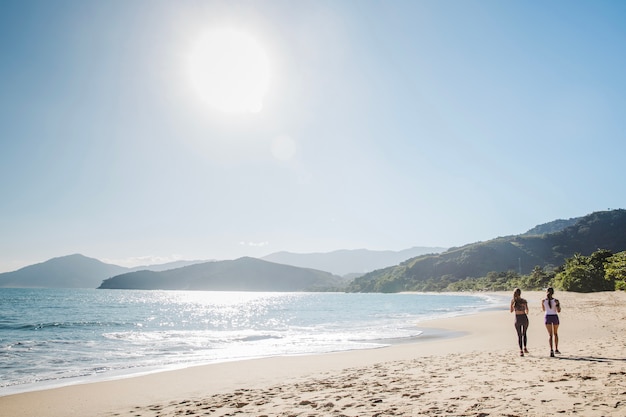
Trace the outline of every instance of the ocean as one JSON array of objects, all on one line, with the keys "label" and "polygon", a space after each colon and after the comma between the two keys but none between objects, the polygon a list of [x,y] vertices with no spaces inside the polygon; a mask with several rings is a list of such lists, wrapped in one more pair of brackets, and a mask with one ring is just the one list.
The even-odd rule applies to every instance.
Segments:
[{"label": "ocean", "polygon": [[270,356],[309,354],[382,347],[420,337],[419,322],[430,319],[470,314],[502,304],[502,299],[479,295],[302,293],[106,290],[84,289],[0,289],[0,396],[56,386],[115,378],[195,365]]}]

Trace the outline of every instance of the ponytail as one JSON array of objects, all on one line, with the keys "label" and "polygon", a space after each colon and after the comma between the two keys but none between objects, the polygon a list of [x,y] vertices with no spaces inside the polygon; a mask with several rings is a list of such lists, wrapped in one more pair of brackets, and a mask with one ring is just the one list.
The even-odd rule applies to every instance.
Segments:
[{"label": "ponytail", "polygon": [[552,308],[552,304],[554,289],[551,287],[547,289],[547,297],[549,308]]},{"label": "ponytail", "polygon": [[521,300],[521,291],[518,287],[514,290],[512,302],[515,310],[518,310],[519,304]]}]

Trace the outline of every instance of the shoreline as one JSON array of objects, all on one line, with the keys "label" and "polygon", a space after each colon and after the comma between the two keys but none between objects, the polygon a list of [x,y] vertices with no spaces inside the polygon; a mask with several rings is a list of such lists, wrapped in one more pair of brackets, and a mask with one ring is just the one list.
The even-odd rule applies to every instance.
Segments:
[{"label": "shoreline", "polygon": [[[354,343],[354,347],[346,346],[316,351],[316,349],[300,352],[269,354],[256,352],[256,355],[199,360],[192,360],[185,362],[176,362],[168,364],[156,365],[133,363],[126,367],[116,368],[69,377],[55,377],[25,384],[17,384],[0,387],[0,398],[7,396],[70,386],[103,382],[107,381],[137,377],[161,372],[165,372],[221,363],[239,362],[264,358],[296,356],[309,356],[362,350],[381,349],[398,344],[421,343],[426,340],[441,338],[458,337],[459,333],[441,329],[437,331],[430,329],[426,331],[420,327],[420,323],[427,323],[434,319],[430,317],[424,317],[407,323],[414,328],[416,334],[404,337],[403,336],[375,339],[350,339]],[[407,292],[398,294],[411,294],[445,296],[473,296],[483,299],[486,305],[463,312],[446,313],[436,319],[457,317],[477,314],[483,311],[493,311],[502,307],[501,296],[490,293],[460,293],[456,292],[444,293],[424,293]]]},{"label": "shoreline", "polygon": [[[326,355],[383,349],[389,348],[396,345],[411,344],[417,344],[440,339],[460,337],[464,333],[428,327],[423,328],[419,327],[420,322],[416,328],[422,333],[416,336],[404,338],[381,339],[369,341],[375,346],[364,348],[357,348],[317,353],[285,354],[232,359],[217,360],[213,362],[207,362],[180,364],[174,364],[167,366],[149,366],[108,371],[104,373],[88,375],[57,380],[47,380],[24,385],[17,385],[0,388],[0,400],[7,396],[16,395],[88,384],[93,384],[141,377],[166,372],[172,372],[183,371],[191,368],[212,366],[222,364],[229,364],[275,358],[302,357],[313,357],[321,355]],[[447,320],[462,316],[455,316],[440,319]],[[475,312],[466,315],[480,314],[480,312]],[[423,323],[431,322],[427,320]]]},{"label": "shoreline", "polygon": [[[547,338],[539,305],[544,293],[526,292],[521,295],[528,299],[530,307],[529,348],[531,353],[523,358],[519,357],[512,315],[505,309],[418,323],[426,339],[379,348],[311,355],[283,356],[210,364],[125,378],[0,396],[0,407],[7,416],[90,417],[128,415],[151,417],[185,414],[225,416],[240,413],[245,415],[327,415],[336,412],[347,416],[370,415],[380,412],[384,415],[451,415],[504,414],[505,408],[510,415],[544,415],[549,412],[574,413],[587,416],[622,415],[626,410],[626,346],[622,335],[626,332],[626,293],[556,294],[563,306],[560,334],[562,356],[555,358],[548,358]],[[442,332],[457,332],[457,337],[427,337]]]}]

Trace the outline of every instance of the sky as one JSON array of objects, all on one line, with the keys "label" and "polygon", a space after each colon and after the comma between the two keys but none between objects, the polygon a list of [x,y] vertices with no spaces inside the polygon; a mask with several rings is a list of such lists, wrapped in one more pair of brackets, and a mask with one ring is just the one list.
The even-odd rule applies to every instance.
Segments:
[{"label": "sky", "polygon": [[401,250],[416,246],[451,247],[524,232],[539,224],[624,207],[626,176],[626,1],[428,1],[273,1],[161,1],[157,0],[67,1],[0,1],[0,272],[11,271],[55,257],[77,253],[126,267],[179,260],[234,259],[243,256],[259,257],[278,251],[309,253],[344,249]]}]

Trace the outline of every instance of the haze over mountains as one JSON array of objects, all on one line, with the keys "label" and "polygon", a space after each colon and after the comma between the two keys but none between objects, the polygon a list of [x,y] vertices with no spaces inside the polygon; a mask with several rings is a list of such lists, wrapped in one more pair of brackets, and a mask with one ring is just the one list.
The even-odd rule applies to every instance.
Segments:
[{"label": "haze over mountains", "polygon": [[24,267],[15,271],[0,274],[0,287],[47,288],[96,288],[104,278],[126,272],[126,268],[120,266],[108,264],[80,255],[76,254],[52,259],[45,262]]},{"label": "haze over mountains", "polygon": [[[269,255],[263,259],[245,258],[228,261],[186,261],[170,264],[142,267],[143,271],[109,264],[77,254],[53,259],[12,272],[0,274],[0,287],[87,288],[186,289],[221,290],[282,291],[336,290],[344,288],[350,291],[397,291],[428,288],[429,283],[439,280],[454,280],[485,276],[488,272],[515,270],[527,274],[534,266],[555,267],[576,253],[587,255],[600,248],[615,252],[626,250],[626,209],[592,213],[583,217],[566,220],[558,220],[537,226],[523,234],[503,237],[449,249],[421,247],[398,251],[341,250],[327,253],[299,254],[280,252]],[[352,276],[346,271],[361,272]]]},{"label": "haze over mountains", "polygon": [[0,287],[33,288],[96,288],[107,278],[124,273],[149,268],[155,271],[160,271],[181,267],[202,261],[178,261],[157,265],[129,268],[107,263],[78,254],[56,257],[44,262],[27,266],[12,272],[0,273]]},{"label": "haze over mountains", "polygon": [[278,252],[262,257],[261,259],[277,263],[307,268],[311,268],[330,272],[337,275],[344,275],[351,274],[360,275],[378,269],[394,265],[406,260],[420,255],[445,252],[446,248],[436,247],[413,247],[413,248],[397,251],[376,251],[363,249],[351,250],[341,250],[324,253],[318,253],[300,254],[288,252]]},{"label": "haze over mountains", "polygon": [[[53,288],[98,288],[104,280],[119,275],[144,270],[159,272],[201,263],[213,263],[218,261],[179,261],[158,265],[153,265],[130,268],[109,264],[79,254],[75,254],[51,259],[45,262],[28,266],[12,272],[0,273],[0,287]],[[274,262],[304,268],[315,269],[337,275],[344,275],[346,271],[357,273],[357,275],[379,268],[394,265],[401,261],[420,254],[441,252],[444,248],[435,248],[419,247],[396,252],[392,251],[344,250],[326,253],[304,254],[297,254],[286,252],[271,254],[262,259],[268,261],[275,259],[283,260]]]}]

